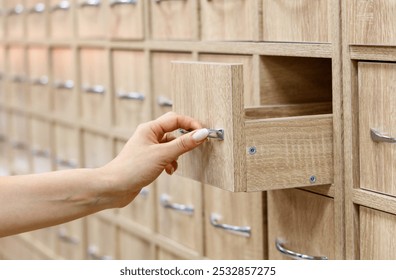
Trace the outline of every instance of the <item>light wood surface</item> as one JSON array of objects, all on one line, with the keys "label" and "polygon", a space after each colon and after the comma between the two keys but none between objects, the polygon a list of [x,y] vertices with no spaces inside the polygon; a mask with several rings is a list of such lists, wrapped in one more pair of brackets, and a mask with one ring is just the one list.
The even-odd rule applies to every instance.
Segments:
[{"label": "light wood surface", "polygon": [[85,0],[75,0],[76,4],[75,6],[77,18],[77,36],[84,38],[89,38],[102,39],[106,37],[107,29],[107,15],[109,7],[106,2],[99,1],[99,5],[95,6],[83,6],[82,4],[86,2]]},{"label": "light wood surface", "polygon": [[87,247],[84,228],[85,228],[85,219],[79,219],[74,221],[70,222],[57,226],[54,230],[56,231],[53,235],[57,236],[57,254],[63,258],[67,260],[81,260],[86,258]]},{"label": "light wood surface", "polygon": [[105,259],[117,259],[116,252],[117,247],[116,242],[116,227],[112,224],[101,218],[96,215],[87,218],[87,230],[88,242],[87,246],[88,254],[88,259],[98,260]]},{"label": "light wood surface", "polygon": [[[135,40],[140,40],[144,38],[144,6],[149,1],[135,1],[135,3],[129,4],[125,4],[111,5],[109,1],[108,17],[109,27],[108,36],[112,39],[120,39],[124,40],[128,39]],[[102,3],[107,5],[107,2]]]},{"label": "light wood surface", "polygon": [[47,36],[47,30],[48,26],[47,22],[47,18],[41,15],[46,11],[41,12],[43,13],[33,12],[32,9],[34,9],[37,4],[44,4],[46,9],[48,9],[47,3],[46,1],[38,0],[25,0],[24,2],[25,6],[28,11],[26,17],[26,29],[27,37],[30,39],[38,40],[42,40],[46,38]]},{"label": "light wood surface", "polygon": [[49,123],[45,121],[38,119],[29,119],[30,133],[30,152],[32,155],[32,164],[33,172],[40,173],[52,171],[51,150],[51,128]]},{"label": "light wood surface", "polygon": [[50,22],[49,30],[50,28],[50,37],[54,39],[72,39],[74,35],[74,21],[75,17],[73,12],[76,6],[76,0],[68,0],[71,7],[65,10],[57,9],[53,9],[60,4],[62,0],[49,0],[49,8],[54,10],[49,12],[50,14],[49,20]]},{"label": "light wood surface", "polygon": [[[22,39],[24,36],[24,21],[22,16],[21,15],[11,14],[13,15],[8,15],[8,16],[5,20],[5,26],[6,34],[7,38],[14,39]],[[23,4],[23,2],[16,0],[13,0],[9,1],[4,1],[4,5],[6,13],[10,11],[15,8],[18,4]]]},{"label": "light wood surface", "polygon": [[130,260],[147,260],[154,259],[151,249],[151,245],[149,241],[139,238],[135,236],[127,231],[121,229],[118,232],[119,247],[119,251],[117,259]]},{"label": "light wood surface", "polygon": [[330,259],[334,259],[336,242],[334,235],[334,203],[333,199],[323,196],[299,190],[278,190],[268,192],[268,227],[269,259],[291,259],[281,254],[275,247],[275,242],[277,239],[281,240],[286,248],[295,252],[311,256],[324,256]]},{"label": "light wood surface", "polygon": [[263,41],[284,41],[288,42],[292,41],[299,42],[318,42],[327,43],[331,42],[331,34],[332,30],[331,25],[331,0],[320,0],[316,1],[304,0],[285,1],[273,0],[263,0]]}]

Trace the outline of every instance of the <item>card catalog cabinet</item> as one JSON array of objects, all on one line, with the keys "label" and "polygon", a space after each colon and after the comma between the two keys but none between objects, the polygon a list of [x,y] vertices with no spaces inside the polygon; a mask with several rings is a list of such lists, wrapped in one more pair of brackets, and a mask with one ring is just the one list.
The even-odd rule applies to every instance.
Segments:
[{"label": "card catalog cabinet", "polygon": [[110,38],[118,40],[142,40],[144,37],[144,31],[145,27],[144,22],[144,4],[149,1],[139,0],[116,0],[114,1],[109,1],[108,23],[109,25],[109,34]]},{"label": "card catalog cabinet", "polygon": [[8,159],[9,159],[8,155],[9,151],[8,136],[8,122],[9,120],[8,113],[1,108],[0,109],[0,156],[1,154],[0,163],[0,176],[3,176],[11,174],[10,173],[9,163]]},{"label": "card catalog cabinet", "polygon": [[106,34],[107,20],[106,16],[108,7],[107,3],[105,1],[97,0],[92,1],[88,0],[75,0],[76,2],[77,24],[78,36],[82,38],[95,39],[103,39]]},{"label": "card catalog cabinet", "polygon": [[26,114],[13,113],[9,115],[10,119],[9,142],[11,146],[10,153],[10,167],[11,175],[20,175],[27,174],[31,172],[29,154],[30,154],[29,150],[28,121]]},{"label": "card catalog cabinet", "polygon": [[26,10],[27,15],[26,16],[26,22],[27,38],[35,40],[41,40],[47,38],[47,28],[48,30],[47,18],[45,14],[48,9],[47,2],[43,0],[25,0]]},{"label": "card catalog cabinet", "polygon": [[9,104],[10,104],[16,107],[23,108],[28,104],[28,96],[26,93],[26,87],[27,73],[25,65],[25,49],[21,46],[13,46],[8,49],[8,64],[10,65],[8,78],[9,82],[9,87],[7,91]]},{"label": "card catalog cabinet", "polygon": [[3,6],[4,4],[5,25],[7,38],[12,39],[16,39],[16,40],[24,38],[25,33],[24,30],[24,16],[26,12],[26,6],[25,1],[21,0],[5,0]]},{"label": "card catalog cabinet", "polygon": [[31,146],[30,148],[32,156],[32,169],[34,173],[41,173],[48,172],[52,171],[52,163],[51,156],[52,158],[51,139],[51,124],[45,121],[38,119],[30,119],[30,136]]},{"label": "card catalog cabinet", "polygon": [[0,47],[0,103],[4,103],[7,101],[6,98],[5,86],[6,84],[6,76],[5,60],[6,58],[5,49],[4,47]]},{"label": "card catalog cabinet", "polygon": [[54,39],[72,39],[74,35],[74,18],[73,9],[75,9],[76,0],[49,0],[48,7],[49,18],[50,26],[49,24],[50,33],[50,37]]}]

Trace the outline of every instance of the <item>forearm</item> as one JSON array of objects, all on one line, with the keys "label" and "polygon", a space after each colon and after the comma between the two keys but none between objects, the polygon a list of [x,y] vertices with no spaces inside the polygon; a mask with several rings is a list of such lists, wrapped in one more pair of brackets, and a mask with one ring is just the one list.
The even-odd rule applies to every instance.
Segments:
[{"label": "forearm", "polygon": [[18,176],[0,177],[0,237],[49,226],[66,222],[72,220],[109,208],[117,206],[113,198],[118,195],[111,193],[111,181],[102,174],[99,169],[76,169],[40,174]]}]

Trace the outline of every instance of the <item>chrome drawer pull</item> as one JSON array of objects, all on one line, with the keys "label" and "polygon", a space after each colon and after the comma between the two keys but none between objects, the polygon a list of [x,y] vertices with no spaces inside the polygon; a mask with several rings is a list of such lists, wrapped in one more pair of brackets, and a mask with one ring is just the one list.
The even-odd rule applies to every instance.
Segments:
[{"label": "chrome drawer pull", "polygon": [[65,11],[70,9],[70,2],[66,0],[64,0],[60,1],[58,4],[54,5],[51,9],[51,13],[52,12],[59,10],[63,10]]},{"label": "chrome drawer pull", "polygon": [[17,83],[23,83],[25,81],[25,77],[21,75],[14,75],[12,78],[12,82]]},{"label": "chrome drawer pull", "polygon": [[38,3],[35,5],[30,9],[29,9],[28,13],[33,14],[39,14],[44,12],[46,7],[44,3]]},{"label": "chrome drawer pull", "polygon": [[56,160],[55,160],[57,164],[65,167],[73,169],[78,167],[77,163],[70,160],[60,159],[62,158],[56,158]]},{"label": "chrome drawer pull", "polygon": [[117,97],[120,99],[138,100],[139,100],[143,101],[145,98],[144,94],[137,92],[128,92],[118,91],[117,93]]},{"label": "chrome drawer pull", "polygon": [[31,82],[31,84],[36,85],[47,85],[48,83],[48,77],[46,76],[40,76],[42,77],[32,79]]},{"label": "chrome drawer pull", "polygon": [[112,258],[111,256],[105,255],[101,256],[97,254],[97,252],[98,250],[96,246],[89,246],[87,252],[90,259],[95,260],[112,260]]},{"label": "chrome drawer pull", "polygon": [[172,107],[173,105],[173,104],[172,100],[169,99],[165,97],[161,96],[160,95],[157,99],[157,104],[162,107]]},{"label": "chrome drawer pull", "polygon": [[371,139],[375,142],[395,143],[396,143],[396,138],[395,138],[388,136],[385,135],[374,129],[370,129]]},{"label": "chrome drawer pull", "polygon": [[[224,139],[224,129],[207,129],[209,132],[208,138],[215,139],[223,141]],[[183,134],[185,134],[190,132],[184,129],[179,129],[179,132]]]},{"label": "chrome drawer pull", "polygon": [[307,255],[300,253],[295,252],[285,248],[284,245],[284,243],[279,239],[277,239],[275,243],[276,248],[280,253],[293,259],[302,260],[327,260],[329,259],[325,256],[313,256]]},{"label": "chrome drawer pull", "polygon": [[78,245],[80,242],[78,238],[71,236],[67,235],[66,229],[62,227],[62,228],[59,229],[57,235],[60,240],[66,243],[68,243],[74,245]]},{"label": "chrome drawer pull", "polygon": [[50,156],[50,151],[47,149],[43,149],[33,148],[32,151],[31,150],[33,156],[45,158],[49,158]]},{"label": "chrome drawer pull", "polygon": [[110,2],[110,5],[111,7],[119,5],[132,5],[137,4],[138,1],[136,0],[114,0]]},{"label": "chrome drawer pull", "polygon": [[59,81],[55,81],[54,83],[54,87],[57,89],[66,89],[70,90],[73,89],[74,85],[74,82],[72,80],[68,80],[64,82]]},{"label": "chrome drawer pull", "polygon": [[105,92],[105,87],[101,85],[95,85],[91,87],[86,85],[83,85],[83,89],[86,93],[99,94],[104,94]]},{"label": "chrome drawer pull", "polygon": [[17,5],[13,8],[9,10],[7,14],[10,15],[19,15],[23,13],[24,9],[23,5],[19,4]]},{"label": "chrome drawer pull", "polygon": [[212,213],[210,216],[210,222],[212,226],[228,231],[232,233],[246,237],[250,237],[251,235],[251,227],[249,226],[236,226],[232,225],[224,224],[219,223],[219,220],[221,220],[221,216],[217,214]]},{"label": "chrome drawer pull", "polygon": [[169,195],[165,194],[162,194],[160,197],[160,202],[163,207],[166,208],[180,212],[185,214],[192,215],[194,212],[194,207],[192,206],[185,205],[176,203],[172,203],[171,204]]},{"label": "chrome drawer pull", "polygon": [[140,196],[144,198],[147,198],[149,195],[150,191],[146,188],[142,188],[140,192],[139,193]]},{"label": "chrome drawer pull", "polygon": [[187,1],[185,0],[153,0],[157,3],[169,1]]},{"label": "chrome drawer pull", "polygon": [[87,0],[83,2],[78,6],[83,7],[99,7],[101,5],[101,1],[99,0]]}]

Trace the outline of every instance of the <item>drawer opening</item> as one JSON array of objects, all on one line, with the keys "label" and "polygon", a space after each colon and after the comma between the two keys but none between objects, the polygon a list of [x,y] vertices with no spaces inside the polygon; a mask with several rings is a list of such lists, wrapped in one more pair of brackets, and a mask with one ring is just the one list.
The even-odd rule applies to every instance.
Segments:
[{"label": "drawer opening", "polygon": [[260,60],[260,106],[256,107],[249,107],[245,109],[245,117],[248,119],[255,119],[287,117],[309,115],[332,114],[332,66],[331,59],[327,58],[284,57],[282,56],[262,56]]}]

